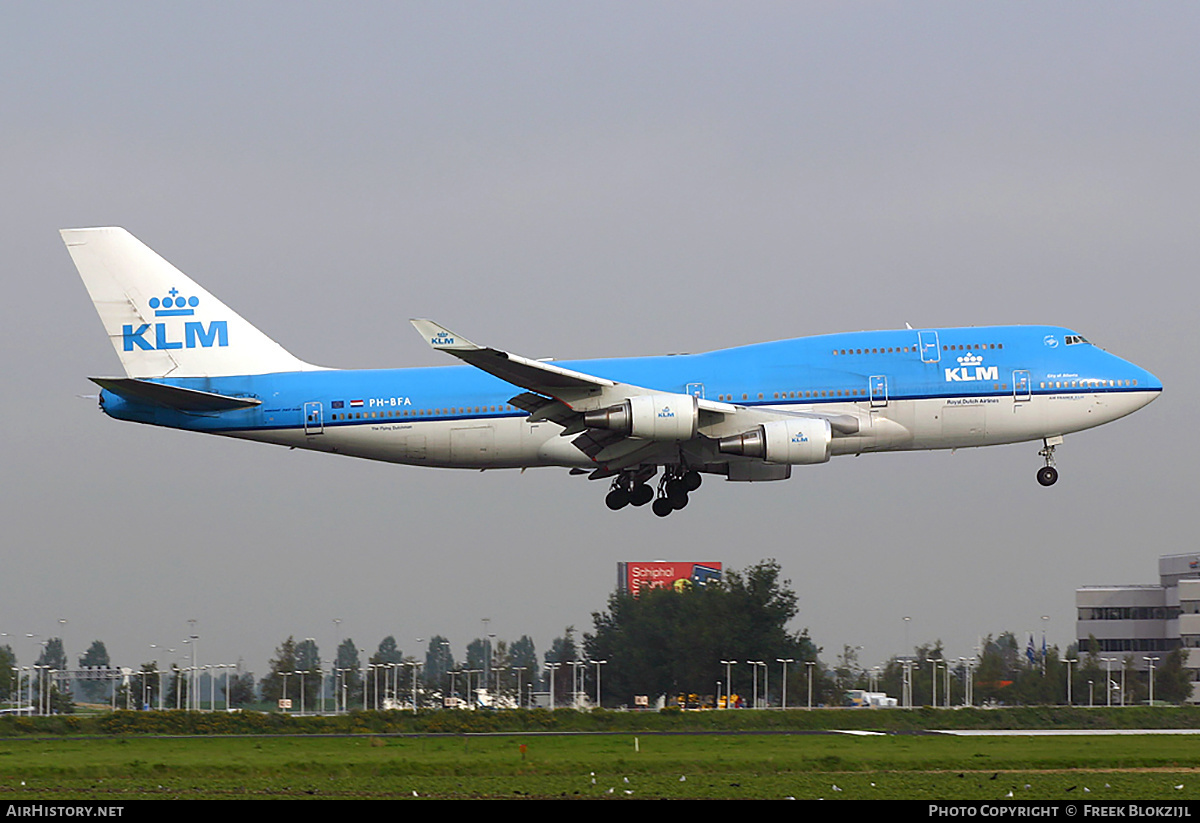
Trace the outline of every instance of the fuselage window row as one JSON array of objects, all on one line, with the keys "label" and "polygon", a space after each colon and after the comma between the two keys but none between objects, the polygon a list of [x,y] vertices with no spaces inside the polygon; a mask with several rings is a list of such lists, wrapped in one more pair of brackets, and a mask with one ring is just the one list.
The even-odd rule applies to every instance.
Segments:
[{"label": "fuselage window row", "polygon": [[503,406],[466,407],[443,409],[428,409],[424,410],[342,413],[332,414],[330,419],[334,421],[349,420],[399,418],[434,416],[496,413],[516,410],[513,406],[501,405]]},{"label": "fuselage window row", "polygon": [[[917,347],[889,347],[853,349],[833,349],[831,354],[838,356],[872,354],[893,354],[917,352]],[[942,351],[947,352],[951,351],[1003,349],[1003,343],[992,343],[988,344],[947,344],[942,346]]]}]

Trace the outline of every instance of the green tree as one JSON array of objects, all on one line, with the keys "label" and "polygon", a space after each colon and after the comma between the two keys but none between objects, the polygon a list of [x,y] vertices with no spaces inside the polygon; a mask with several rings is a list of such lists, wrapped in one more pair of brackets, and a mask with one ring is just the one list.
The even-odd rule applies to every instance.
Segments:
[{"label": "green tree", "polygon": [[1138,668],[1138,662],[1133,654],[1126,654],[1122,661],[1124,687],[1125,691],[1124,700],[1125,705],[1136,705],[1148,700],[1148,690],[1147,673],[1141,672]]},{"label": "green tree", "polygon": [[[566,705],[572,702],[573,682],[575,675],[575,668],[569,664],[579,660],[578,650],[574,638],[574,626],[567,626],[563,636],[554,639],[549,650],[545,654],[546,669],[543,681],[548,689],[553,685],[553,699],[556,706]],[[553,665],[555,670],[552,678],[550,670]]]},{"label": "green tree", "polygon": [[298,670],[297,646],[294,637],[290,636],[276,649],[275,656],[269,663],[269,672],[260,680],[259,690],[264,700],[272,704],[284,699],[292,700],[292,710],[299,710],[300,700],[301,678],[295,674]]},{"label": "green tree", "polygon": [[[603,703],[614,705],[631,705],[635,695],[654,697],[687,694],[712,695],[717,682],[725,679],[726,668],[720,660],[737,660],[739,665],[729,667],[733,681],[731,690],[744,696],[753,692],[753,677],[761,676],[761,666],[747,664],[750,660],[774,666],[779,659],[792,659],[788,677],[789,702],[794,702],[792,695],[807,693],[808,662],[816,662],[819,651],[804,632],[794,634],[787,626],[798,612],[798,600],[775,560],[766,560],[741,571],[729,571],[722,582],[694,588],[644,590],[639,598],[618,590],[610,597],[607,612],[593,614],[595,632],[584,636],[584,644],[588,659],[608,661],[602,671]],[[782,685],[776,677],[769,699],[777,704]],[[814,698],[819,701],[824,687],[814,682]]]},{"label": "green tree", "polygon": [[295,648],[296,660],[296,671],[303,673],[296,676],[299,683],[297,690],[298,694],[302,691],[303,697],[303,706],[306,711],[316,711],[321,697],[323,674],[319,648],[314,639],[308,638],[296,644]]},{"label": "green tree", "polygon": [[242,706],[253,703],[256,699],[254,678],[252,672],[243,672],[229,679],[227,687],[227,699],[230,706]]},{"label": "green tree", "polygon": [[1016,680],[1019,664],[1019,643],[1011,632],[1005,632],[995,639],[989,634],[984,641],[975,675],[975,683],[974,694],[978,702],[1014,703],[1019,702],[1012,687]]},{"label": "green tree", "polygon": [[356,705],[360,707],[363,705],[363,683],[359,650],[352,638],[346,638],[339,644],[335,661],[335,687],[337,695],[337,702],[345,708]]},{"label": "green tree", "polygon": [[[80,668],[99,668],[108,669],[111,665],[110,659],[104,643],[95,639],[84,655],[80,656],[79,661]],[[80,697],[89,702],[98,702],[106,700],[111,686],[111,681],[106,680],[79,679],[78,684]]]},{"label": "green tree", "polygon": [[386,698],[395,699],[401,674],[400,670],[404,657],[394,637],[389,635],[381,641],[376,652],[368,661],[370,676],[366,685],[369,706],[374,709],[382,709]]},{"label": "green tree", "polygon": [[1180,704],[1185,703],[1190,698],[1193,686],[1190,673],[1185,664],[1185,651],[1181,648],[1176,648],[1166,655],[1159,666],[1155,670],[1155,699]]},{"label": "green tree", "polygon": [[12,701],[16,698],[19,687],[19,673],[16,669],[17,659],[10,646],[4,644],[0,649],[0,701]]},{"label": "green tree", "polygon": [[158,698],[160,691],[160,679],[158,666],[156,661],[143,663],[139,671],[130,678],[132,686],[137,696],[136,707],[143,709],[156,709],[158,705]]},{"label": "green tree", "polygon": [[[508,677],[504,681],[511,689],[518,706],[526,706],[531,684],[535,684],[539,671],[538,658],[533,640],[528,635],[524,635],[519,639],[512,643],[509,649]],[[525,694],[518,693],[519,690]]]},{"label": "green tree", "polygon": [[443,695],[448,695],[450,681],[449,672],[456,668],[456,665],[449,641],[441,635],[434,635],[429,641],[425,655],[424,678],[427,686]]},{"label": "green tree", "polygon": [[847,644],[843,646],[843,651],[838,657],[838,662],[832,673],[836,690],[843,693],[851,689],[862,688],[865,675],[858,662],[858,647],[854,647]]},{"label": "green tree", "polygon": [[53,713],[72,713],[74,708],[68,682],[57,674],[67,670],[67,658],[61,637],[47,640],[35,664],[40,667],[34,687],[35,693],[35,705],[46,705],[44,701],[48,701],[49,710]]}]

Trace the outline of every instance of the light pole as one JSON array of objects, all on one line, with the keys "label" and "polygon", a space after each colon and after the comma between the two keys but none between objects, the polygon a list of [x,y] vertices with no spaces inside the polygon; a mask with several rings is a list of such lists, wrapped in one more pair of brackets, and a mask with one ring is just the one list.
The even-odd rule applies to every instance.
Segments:
[{"label": "light pole", "polygon": [[1111,708],[1112,704],[1111,694],[1115,685],[1111,677],[1111,664],[1118,661],[1113,658],[1101,658],[1101,661],[1106,663],[1106,687],[1107,707]]},{"label": "light pole", "polygon": [[1155,656],[1143,658],[1149,663],[1149,705],[1153,706],[1154,700],[1154,663],[1161,659]]},{"label": "light pole", "polygon": [[720,663],[726,666],[726,694],[725,709],[731,708],[732,691],[731,666],[737,664],[737,660],[721,660]]},{"label": "light pole", "polygon": [[300,715],[303,716],[305,712],[304,687],[305,686],[304,679],[305,672],[302,670],[298,670],[293,673],[299,677],[300,689]]},{"label": "light pole", "polygon": [[192,648],[192,690],[195,694],[194,700],[189,700],[189,709],[194,701],[195,711],[199,709],[200,702],[198,690],[197,646],[198,636],[195,632],[195,625],[198,621],[194,619],[189,619],[188,622],[191,628],[191,632],[189,638]]},{"label": "light pole", "polygon": [[471,670],[464,670],[467,675],[467,694],[471,710],[478,708],[478,689],[473,690],[471,684],[471,674],[483,674],[483,669],[473,669]]},{"label": "light pole", "polygon": [[522,674],[526,669],[526,667],[513,667],[513,669],[517,674],[517,687],[516,700],[518,709],[522,707],[522,697],[521,680]]},{"label": "light pole", "polygon": [[404,663],[404,665],[413,667],[412,676],[412,705],[414,713],[418,710],[417,700],[417,681],[418,677],[417,672],[422,663],[414,661]]},{"label": "light pole", "polygon": [[555,699],[555,671],[563,664],[556,662],[554,663],[547,663],[546,666],[550,673],[550,706],[551,710],[556,710]]},{"label": "light pole", "polygon": [[1077,659],[1065,658],[1063,662],[1066,664],[1066,697],[1068,706],[1072,705],[1072,684],[1070,666],[1074,663],[1078,663]]},{"label": "light pole", "polygon": [[974,658],[960,658],[960,662],[963,668],[965,677],[963,706],[968,706],[973,705],[973,670]]},{"label": "light pole", "polygon": [[777,658],[777,662],[781,663],[782,675],[781,673],[782,683],[782,688],[781,709],[787,709],[787,665],[795,661],[792,659]]},{"label": "light pole", "polygon": [[579,661],[573,660],[567,662],[572,668],[572,700],[573,708],[580,709],[580,696],[582,680],[580,672],[581,667],[586,667],[586,661]]},{"label": "light pole", "polygon": [[815,665],[815,661],[806,661],[805,664],[807,668],[808,681],[807,686],[808,693],[807,698],[807,707],[810,711],[812,708],[813,684],[813,668]]},{"label": "light pole", "polygon": [[1046,650],[1047,646],[1046,635],[1046,628],[1050,619],[1049,615],[1041,615],[1042,625],[1042,674],[1045,675],[1046,671]]},{"label": "light pole", "polygon": [[600,666],[609,662],[606,660],[596,660],[590,661],[596,665],[596,704],[597,708],[601,707],[601,671]]},{"label": "light pole", "polygon": [[930,662],[931,664],[931,708],[937,708],[936,694],[937,674],[937,664],[938,662],[936,658],[931,658]]}]

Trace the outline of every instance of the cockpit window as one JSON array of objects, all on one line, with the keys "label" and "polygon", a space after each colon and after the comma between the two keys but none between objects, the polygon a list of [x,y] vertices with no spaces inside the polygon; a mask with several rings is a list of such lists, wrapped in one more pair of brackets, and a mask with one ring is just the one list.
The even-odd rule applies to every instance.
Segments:
[{"label": "cockpit window", "polygon": [[1082,336],[1078,335],[1067,335],[1065,340],[1066,345],[1086,344],[1090,342]]}]

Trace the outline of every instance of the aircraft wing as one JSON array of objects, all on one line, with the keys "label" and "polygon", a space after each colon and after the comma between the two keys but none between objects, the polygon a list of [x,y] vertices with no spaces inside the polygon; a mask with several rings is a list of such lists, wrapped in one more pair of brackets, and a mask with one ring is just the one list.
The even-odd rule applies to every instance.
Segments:
[{"label": "aircraft wing", "polygon": [[553,396],[564,390],[585,391],[599,390],[617,385],[614,381],[562,368],[545,362],[529,359],[493,348],[480,346],[429,320],[414,318],[410,322],[434,349],[444,351],[505,381],[541,394]]},{"label": "aircraft wing", "polygon": [[[426,319],[412,319],[411,323],[434,349],[444,351],[509,383],[559,401],[576,413],[599,408],[630,396],[652,394],[652,390],[564,368],[548,362],[530,359],[493,348],[478,345],[434,322]],[[699,399],[699,408],[704,411],[719,413],[733,413],[737,407],[732,404]]]},{"label": "aircraft wing", "polygon": [[530,420],[549,420],[563,427],[562,436],[579,435],[571,443],[607,470],[614,470],[656,458],[665,445],[656,438],[647,439],[637,431],[603,422],[603,410],[614,411],[619,405],[635,398],[673,405],[690,400],[699,424],[684,433],[672,433],[660,439],[678,442],[699,436],[712,440],[749,429],[764,420],[784,418],[813,418],[828,421],[830,428],[840,436],[859,432],[859,420],[853,414],[826,414],[755,408],[675,394],[666,394],[647,388],[623,383],[479,345],[428,319],[413,319],[412,324],[432,348],[446,352],[475,367],[526,390],[508,402],[530,413]]}]

